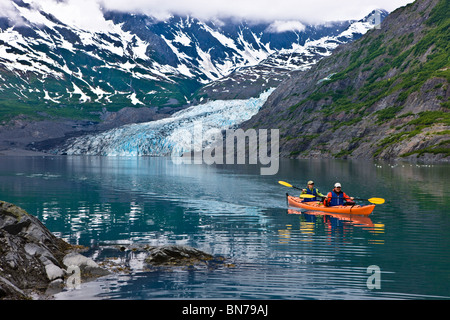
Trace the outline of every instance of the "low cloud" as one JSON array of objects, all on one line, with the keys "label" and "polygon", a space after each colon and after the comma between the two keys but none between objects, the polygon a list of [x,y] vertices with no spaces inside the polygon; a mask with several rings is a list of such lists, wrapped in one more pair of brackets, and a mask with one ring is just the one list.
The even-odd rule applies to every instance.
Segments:
[{"label": "low cloud", "polygon": [[101,4],[99,0],[22,0],[22,2],[28,5],[29,9],[13,4],[12,0],[0,0],[2,3],[0,6],[0,16],[5,16],[20,23],[19,19],[22,17],[30,22],[38,25],[42,25],[50,23],[47,17],[39,13],[41,11],[50,14],[63,23],[87,30],[100,31],[108,27],[108,22],[104,20]]},{"label": "low cloud", "polygon": [[23,21],[19,13],[16,9],[12,2],[13,1],[0,1],[0,17],[6,17],[16,22],[17,23],[22,23]]},{"label": "low cloud", "polygon": [[309,23],[355,19],[361,19],[374,9],[381,8],[390,11],[414,1],[412,0],[317,0],[313,1],[305,0],[186,0],[99,0],[104,8],[128,12],[138,12],[162,18],[175,14],[180,15],[189,15],[204,19],[233,17],[240,19],[260,21],[282,21],[297,20]]},{"label": "low cloud", "polygon": [[[188,15],[202,19],[218,19],[227,18],[244,19],[248,21],[261,21],[272,22],[271,32],[283,32],[283,30],[301,30],[303,23],[309,24],[340,20],[361,19],[374,9],[381,8],[390,11],[414,1],[412,0],[317,0],[313,2],[304,0],[171,0],[39,0],[22,0],[23,2],[52,14],[62,21],[88,28],[102,27],[102,11],[110,10],[133,13],[142,13],[162,20],[174,15]],[[11,0],[0,0],[0,16],[17,17],[18,12]]]},{"label": "low cloud", "polygon": [[269,25],[269,26],[266,31],[270,32],[271,33],[281,33],[289,31],[293,31],[300,32],[305,30],[306,28],[307,27],[300,22],[298,21],[284,21],[278,20]]}]

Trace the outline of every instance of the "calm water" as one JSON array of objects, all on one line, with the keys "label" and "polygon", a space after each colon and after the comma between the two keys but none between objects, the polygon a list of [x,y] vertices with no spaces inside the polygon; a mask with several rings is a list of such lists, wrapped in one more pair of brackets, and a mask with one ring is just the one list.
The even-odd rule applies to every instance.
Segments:
[{"label": "calm water", "polygon": [[[139,255],[130,259],[131,273],[115,274],[82,285],[81,289],[65,291],[57,295],[58,299],[396,299],[450,298],[450,203],[447,184],[450,179],[450,165],[437,164],[427,166],[405,163],[392,164],[361,161],[281,161],[277,176],[260,176],[258,166],[235,166],[177,165],[164,158],[63,157],[0,157],[0,199],[17,204],[38,217],[52,232],[69,242],[92,247],[89,253],[94,258],[104,257],[110,245],[149,244],[185,244],[231,260],[236,266],[194,270],[176,269],[169,271],[144,271]],[[286,206],[285,192],[297,193],[276,183],[283,180],[302,187],[311,178],[322,192],[327,192],[335,182],[340,181],[346,194],[361,198],[381,197],[387,200],[385,204],[377,206],[370,218],[333,217],[289,210]],[[367,267],[377,265],[381,271],[380,289],[369,289]]]}]

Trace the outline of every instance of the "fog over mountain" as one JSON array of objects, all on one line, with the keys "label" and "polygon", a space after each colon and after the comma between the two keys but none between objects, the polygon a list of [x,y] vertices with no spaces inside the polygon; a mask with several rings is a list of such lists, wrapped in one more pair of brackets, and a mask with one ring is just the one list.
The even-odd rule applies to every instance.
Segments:
[{"label": "fog over mountain", "polygon": [[[131,0],[127,1],[117,0],[19,0],[37,9],[52,13],[58,19],[88,28],[97,26],[97,29],[102,27],[102,20],[98,19],[103,11],[116,11],[126,13],[144,14],[164,21],[174,15],[183,16],[189,15],[202,20],[219,20],[223,18],[259,22],[282,22],[302,21],[307,24],[314,24],[332,21],[353,20],[361,19],[374,9],[382,8],[390,12],[401,6],[411,3],[411,0],[347,0],[339,1],[321,0],[312,2],[304,0],[281,0],[277,1],[269,0],[231,0],[227,1],[213,0],[173,0],[169,1],[155,0]],[[0,5],[0,15],[20,18],[10,1],[3,1]]]}]

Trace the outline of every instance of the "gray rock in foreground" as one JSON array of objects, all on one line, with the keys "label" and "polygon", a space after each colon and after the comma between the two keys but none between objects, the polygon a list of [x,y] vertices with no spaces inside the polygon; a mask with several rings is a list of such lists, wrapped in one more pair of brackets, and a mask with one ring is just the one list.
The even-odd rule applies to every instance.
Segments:
[{"label": "gray rock in foreground", "polygon": [[94,275],[99,276],[107,273],[93,261],[75,252],[75,247],[56,237],[35,217],[29,214],[24,210],[10,203],[0,201],[0,299],[31,299],[32,295],[43,294],[49,285],[57,283],[63,284],[65,279],[71,276],[67,271],[68,267],[79,268],[81,280],[85,276],[82,272],[88,272],[89,276]]}]

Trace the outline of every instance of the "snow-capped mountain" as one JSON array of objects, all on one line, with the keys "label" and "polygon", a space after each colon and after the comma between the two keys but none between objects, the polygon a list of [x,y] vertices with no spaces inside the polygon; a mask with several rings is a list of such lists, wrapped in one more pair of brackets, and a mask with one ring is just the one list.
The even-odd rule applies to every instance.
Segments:
[{"label": "snow-capped mountain", "polygon": [[[203,140],[199,150],[209,144],[211,139],[206,132],[220,132],[238,125],[254,116],[260,109],[274,89],[266,86],[273,73],[279,78],[271,80],[276,82],[291,70],[296,69],[304,70],[310,67],[322,57],[328,55],[340,44],[350,41],[355,37],[365,33],[375,25],[374,21],[370,21],[371,15],[367,19],[354,23],[337,37],[327,36],[315,41],[307,40],[302,46],[294,44],[291,49],[281,49],[271,54],[265,59],[253,66],[238,69],[229,76],[213,82],[203,87],[203,91],[219,86],[228,81],[224,89],[227,94],[236,88],[242,88],[240,81],[236,79],[236,74],[247,82],[249,88],[254,88],[253,94],[260,93],[257,98],[251,97],[243,99],[212,100],[200,105],[195,105],[180,111],[165,119],[143,123],[126,125],[103,132],[86,135],[68,140],[65,144],[49,151],[55,153],[77,155],[82,154],[112,156],[138,156],[147,155],[156,156],[179,155],[192,151],[196,144],[192,140],[195,130],[196,123],[201,123],[201,128]],[[262,78],[263,83],[256,86],[248,83],[257,83]]]},{"label": "snow-capped mountain", "polygon": [[[237,68],[227,76],[212,82],[202,87],[197,94],[198,97],[210,99],[230,99],[234,98],[245,99],[256,95],[266,88],[271,87],[275,87],[288,76],[291,71],[296,70],[302,71],[308,69],[318,62],[322,58],[331,55],[333,50],[342,44],[350,42],[359,38],[367,32],[380,24],[388,14],[385,10],[374,10],[363,19],[349,23],[345,22],[346,28],[337,28],[336,31],[344,29],[342,32],[331,33],[316,39],[312,38],[303,39],[297,42],[293,42],[289,48],[282,48],[277,50],[255,65],[242,67]],[[331,25],[336,26],[336,22]]]},{"label": "snow-capped mountain", "polygon": [[[87,25],[78,25],[50,8],[43,8],[33,3],[17,0],[10,0],[9,11],[0,15],[0,101],[5,112],[30,112],[30,106],[40,113],[73,116],[96,114],[105,106],[112,111],[131,105],[140,106],[174,107],[188,104],[195,98],[194,93],[204,85],[212,84],[212,88],[228,77],[246,77],[251,69],[250,79],[254,74],[274,81],[273,73],[307,67],[332,51],[337,45],[357,38],[375,25],[375,20],[348,21],[306,26],[299,22],[292,24],[295,28],[287,29],[275,23],[249,23],[230,20],[218,21],[204,21],[191,17],[174,16],[164,21],[145,15],[103,11],[94,28]],[[250,95],[255,96],[270,86],[269,80],[264,80],[259,91]],[[372,15],[382,19],[388,13],[376,10]],[[42,106],[58,106],[57,110],[42,109]]]}]

